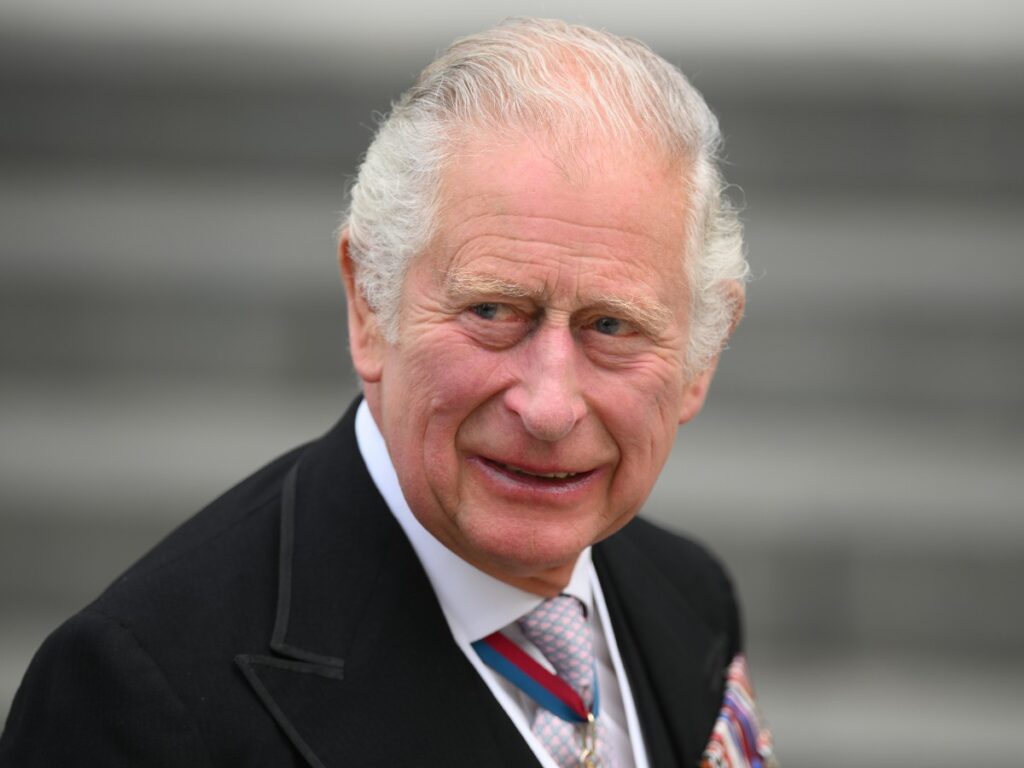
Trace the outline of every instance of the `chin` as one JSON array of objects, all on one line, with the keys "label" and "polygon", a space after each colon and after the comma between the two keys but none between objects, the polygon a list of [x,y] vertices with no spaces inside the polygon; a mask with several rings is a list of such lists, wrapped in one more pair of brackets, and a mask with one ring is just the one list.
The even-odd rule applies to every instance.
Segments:
[{"label": "chin", "polygon": [[530,523],[520,520],[509,523],[493,521],[482,521],[477,525],[463,531],[467,541],[467,549],[480,568],[500,577],[502,573],[515,578],[531,578],[550,571],[564,569],[571,570],[582,551],[594,541],[590,538],[580,535],[579,530],[571,526]]}]

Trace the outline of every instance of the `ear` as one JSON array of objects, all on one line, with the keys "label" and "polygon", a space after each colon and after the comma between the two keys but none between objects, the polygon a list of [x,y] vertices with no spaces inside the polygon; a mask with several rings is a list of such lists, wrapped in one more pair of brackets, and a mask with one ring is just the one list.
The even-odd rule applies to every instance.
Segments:
[{"label": "ear", "polygon": [[361,379],[367,383],[380,382],[386,343],[382,337],[378,323],[378,316],[366,301],[356,282],[356,267],[351,258],[349,232],[347,228],[342,231],[339,241],[339,265],[346,292],[348,329],[350,348],[354,366]]},{"label": "ear", "polygon": [[[680,410],[679,424],[685,424],[694,418],[702,409],[719,360],[719,355],[715,355],[703,370],[694,376],[686,383]],[[736,281],[731,281],[723,287],[727,295],[727,302],[732,310],[732,315],[726,336],[722,341],[723,347],[741,321],[745,304],[745,291],[742,284]]]},{"label": "ear", "polygon": [[690,421],[702,410],[718,361],[717,355],[707,366],[704,370],[692,377],[685,385],[679,416],[679,425],[685,424]]}]

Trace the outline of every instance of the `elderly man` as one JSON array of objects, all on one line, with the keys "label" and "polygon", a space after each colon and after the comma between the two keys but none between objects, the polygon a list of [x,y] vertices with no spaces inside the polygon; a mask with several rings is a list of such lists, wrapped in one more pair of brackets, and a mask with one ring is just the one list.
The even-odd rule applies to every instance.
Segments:
[{"label": "elderly man", "polygon": [[641,44],[561,22],[517,20],[455,43],[423,72],[380,128],[359,173],[339,237],[352,355],[365,394],[326,436],[283,456],[234,488],[170,536],[46,642],[25,677],[0,747],[1,765],[258,766],[670,766],[763,764],[770,750],[745,678],[736,602],[719,564],[694,544],[635,519],[669,454],[677,428],[701,411],[723,342],[742,314],[746,270],[740,228],[715,163],[717,121],[683,76]]}]

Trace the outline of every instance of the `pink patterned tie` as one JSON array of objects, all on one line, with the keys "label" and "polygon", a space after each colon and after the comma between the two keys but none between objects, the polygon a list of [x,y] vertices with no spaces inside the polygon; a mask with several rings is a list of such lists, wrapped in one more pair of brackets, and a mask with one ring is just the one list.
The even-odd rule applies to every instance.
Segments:
[{"label": "pink patterned tie", "polygon": [[[582,603],[576,598],[563,594],[547,600],[517,622],[527,638],[539,649],[553,666],[557,674],[579,693],[588,708],[592,706],[596,671],[591,631],[586,619]],[[539,706],[532,725],[533,731],[561,768],[579,767],[582,747],[582,726],[565,721]],[[601,721],[598,717],[597,748],[601,768],[613,768],[608,755]]]}]

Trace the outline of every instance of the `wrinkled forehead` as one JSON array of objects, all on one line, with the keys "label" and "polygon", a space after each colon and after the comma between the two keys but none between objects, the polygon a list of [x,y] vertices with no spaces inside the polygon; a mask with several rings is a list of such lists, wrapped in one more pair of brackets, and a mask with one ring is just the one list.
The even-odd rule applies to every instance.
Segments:
[{"label": "wrinkled forehead", "polygon": [[435,201],[435,233],[444,236],[451,227],[467,217],[502,214],[510,210],[540,216],[570,211],[594,225],[649,224],[654,220],[677,232],[680,257],[685,246],[685,223],[690,210],[690,190],[685,162],[640,145],[624,145],[605,140],[579,143],[568,140],[554,140],[545,133],[507,129],[461,136],[453,142],[440,171]]},{"label": "wrinkled forehead", "polygon": [[660,159],[620,148],[592,145],[570,157],[558,154],[556,148],[532,135],[518,136],[504,134],[463,142],[463,151],[453,156],[443,176],[430,253],[436,278],[442,282],[452,268],[464,269],[468,263],[485,264],[493,277],[505,278],[542,263],[562,275],[579,271],[626,277],[642,274],[647,282],[657,281],[663,300],[684,289],[682,274],[689,199],[686,186],[673,167]]}]

